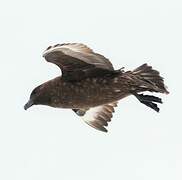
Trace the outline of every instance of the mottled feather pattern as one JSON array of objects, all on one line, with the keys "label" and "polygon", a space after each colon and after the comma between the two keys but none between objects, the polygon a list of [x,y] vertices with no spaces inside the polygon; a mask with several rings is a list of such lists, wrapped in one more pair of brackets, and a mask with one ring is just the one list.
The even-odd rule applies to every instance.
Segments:
[{"label": "mottled feather pattern", "polygon": [[117,101],[118,101],[130,95],[134,95],[139,101],[159,113],[159,108],[156,103],[162,103],[162,99],[150,95],[138,94],[145,91],[168,93],[164,84],[164,82],[158,71],[154,70],[151,66],[144,64],[133,71],[125,71],[122,69],[114,70],[113,66],[109,59],[100,54],[94,52],[92,49],[85,45],[80,43],[64,43],[62,44],[57,44],[53,46],[49,46],[43,53],[43,57],[49,62],[53,63],[61,69],[62,75],[46,82],[35,88],[32,92],[29,100],[24,107],[25,110],[34,105],[46,105],[57,108],[70,108],[88,124],[98,130],[107,132],[106,128],[111,120],[114,109],[117,105]]}]

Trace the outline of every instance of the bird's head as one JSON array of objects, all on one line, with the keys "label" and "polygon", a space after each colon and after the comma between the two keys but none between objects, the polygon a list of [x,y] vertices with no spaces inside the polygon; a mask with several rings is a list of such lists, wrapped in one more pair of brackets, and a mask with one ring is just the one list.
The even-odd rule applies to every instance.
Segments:
[{"label": "bird's head", "polygon": [[48,105],[50,103],[51,99],[49,94],[46,89],[48,88],[44,87],[44,85],[39,85],[41,86],[36,87],[31,93],[29,100],[24,106],[25,111],[26,110],[32,106],[35,105]]}]

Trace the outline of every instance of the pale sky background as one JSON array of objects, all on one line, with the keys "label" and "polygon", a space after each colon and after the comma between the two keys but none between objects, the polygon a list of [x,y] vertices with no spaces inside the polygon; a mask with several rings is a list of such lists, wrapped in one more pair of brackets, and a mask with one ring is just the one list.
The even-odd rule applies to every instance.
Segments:
[{"label": "pale sky background", "polygon": [[[182,180],[182,136],[181,97],[182,87],[181,83],[182,47],[182,0],[172,0],[124,0],[94,0],[90,1],[82,0],[54,0],[50,1],[36,0],[27,1],[23,0],[11,1],[7,0],[0,3],[0,29],[1,69],[0,74],[1,90],[0,97],[1,101],[0,136],[0,179],[5,180],[121,180]],[[158,95],[163,98],[164,104],[160,106],[161,110],[159,114],[141,104],[133,97],[129,97],[121,101],[108,128],[109,133],[98,132],[87,125],[70,110],[58,109],[40,106],[35,106],[24,112],[23,108],[33,88],[42,83],[59,75],[60,71],[55,65],[47,63],[42,57],[42,53],[48,46],[64,42],[79,42],[84,43],[110,59],[116,68],[124,67],[131,70],[146,62],[161,72],[171,93],[167,95]]]}]

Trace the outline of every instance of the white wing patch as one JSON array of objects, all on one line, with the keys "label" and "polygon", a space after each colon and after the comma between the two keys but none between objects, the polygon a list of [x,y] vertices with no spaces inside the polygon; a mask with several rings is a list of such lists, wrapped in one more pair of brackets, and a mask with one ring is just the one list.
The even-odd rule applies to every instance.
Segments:
[{"label": "white wing patch", "polygon": [[104,127],[108,126],[108,122],[110,122],[112,117],[112,113],[114,112],[114,107],[118,106],[117,105],[117,102],[113,102],[113,103],[108,104],[95,107],[91,108],[87,111],[86,112],[84,116],[82,117],[85,122],[92,127],[98,130],[102,131],[107,132],[107,129]]}]

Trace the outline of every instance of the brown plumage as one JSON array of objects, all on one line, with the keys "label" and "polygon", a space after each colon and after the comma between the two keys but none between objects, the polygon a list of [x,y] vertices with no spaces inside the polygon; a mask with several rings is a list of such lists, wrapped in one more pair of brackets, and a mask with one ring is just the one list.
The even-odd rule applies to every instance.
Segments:
[{"label": "brown plumage", "polygon": [[94,52],[85,45],[76,43],[66,44],[59,44],[49,47],[44,51],[43,56],[47,61],[56,64],[62,71],[62,75],[42,84],[34,89],[30,95],[30,99],[24,107],[27,110],[30,106],[39,104],[59,108],[68,108],[73,110],[78,115],[83,118],[86,123],[95,128],[102,131],[107,132],[106,126],[111,119],[114,111],[114,107],[116,107],[119,100],[130,95],[133,95],[142,103],[158,112],[159,109],[156,103],[162,103],[161,99],[157,97],[148,95],[138,94],[145,91],[165,93],[167,94],[168,92],[165,87],[163,80],[158,71],[152,69],[152,67],[144,64],[133,71],[115,70],[114,69],[110,61],[103,56]]}]

